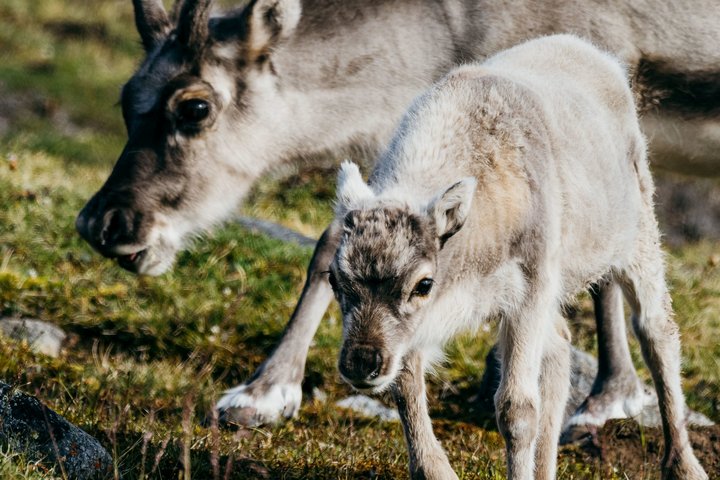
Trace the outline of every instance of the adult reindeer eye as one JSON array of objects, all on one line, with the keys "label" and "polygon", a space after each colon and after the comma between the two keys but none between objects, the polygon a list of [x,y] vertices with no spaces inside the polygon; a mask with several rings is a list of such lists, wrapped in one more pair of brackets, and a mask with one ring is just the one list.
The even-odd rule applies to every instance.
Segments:
[{"label": "adult reindeer eye", "polygon": [[418,282],[411,293],[411,296],[416,296],[423,297],[427,296],[430,292],[432,288],[434,281],[430,278],[424,278]]},{"label": "adult reindeer eye", "polygon": [[182,123],[188,124],[197,123],[207,118],[210,112],[210,106],[207,101],[199,99],[190,99],[182,102],[178,105],[177,112],[178,119]]}]

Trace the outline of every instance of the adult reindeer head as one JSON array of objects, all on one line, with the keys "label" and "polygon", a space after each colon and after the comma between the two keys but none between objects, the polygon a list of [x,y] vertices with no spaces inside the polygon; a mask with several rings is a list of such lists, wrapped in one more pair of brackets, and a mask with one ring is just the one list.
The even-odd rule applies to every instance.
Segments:
[{"label": "adult reindeer head", "polygon": [[167,270],[188,237],[222,220],[237,204],[252,182],[265,168],[264,158],[280,155],[288,134],[284,120],[289,107],[279,93],[273,61],[273,50],[292,35],[300,18],[300,0],[253,0],[248,6],[219,18],[209,18],[211,0],[186,0],[178,2],[169,16],[159,0],[133,0],[136,23],[147,57],[122,90],[121,103],[128,136],[128,141],[109,178],[78,215],[76,226],[83,238],[105,256],[118,259],[120,265],[133,272],[154,275]]}]

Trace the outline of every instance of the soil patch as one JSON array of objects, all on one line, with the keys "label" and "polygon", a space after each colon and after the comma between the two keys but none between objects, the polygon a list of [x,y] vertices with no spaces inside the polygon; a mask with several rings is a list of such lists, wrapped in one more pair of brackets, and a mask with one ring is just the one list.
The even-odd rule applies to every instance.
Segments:
[{"label": "soil patch", "polygon": [[[629,420],[614,420],[609,422],[592,436],[581,446],[568,446],[561,449],[561,456],[571,456],[579,462],[597,465],[604,478],[609,478],[612,472],[624,471],[632,478],[659,478],[659,474],[663,450],[663,438],[661,429],[640,427],[636,422]],[[709,427],[694,427],[690,429],[690,439],[697,457],[711,478],[720,478],[720,424]]]}]

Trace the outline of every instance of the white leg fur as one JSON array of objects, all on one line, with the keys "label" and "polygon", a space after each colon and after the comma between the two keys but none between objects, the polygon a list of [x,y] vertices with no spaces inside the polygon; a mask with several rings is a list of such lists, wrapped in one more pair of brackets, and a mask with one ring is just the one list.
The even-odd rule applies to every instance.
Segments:
[{"label": "white leg fur", "polygon": [[569,394],[570,380],[570,335],[563,318],[558,315],[555,324],[555,328],[551,331],[545,344],[540,377],[541,406],[540,411],[540,422],[536,450],[535,478],[538,480],[555,479],[557,460],[558,444],[566,402]]},{"label": "white leg fur", "polygon": [[[515,480],[528,480],[534,477],[536,450],[540,416],[542,406],[541,391],[539,383],[544,349],[554,329],[554,320],[558,313],[553,310],[554,295],[539,285],[542,292],[535,292],[532,299],[527,299],[527,304],[522,306],[517,318],[504,318],[500,324],[499,343],[502,366],[502,378],[495,396],[496,413],[499,429],[506,441],[508,468],[508,478]],[[543,449],[557,448],[543,443]],[[546,451],[538,454],[546,459]]]}]

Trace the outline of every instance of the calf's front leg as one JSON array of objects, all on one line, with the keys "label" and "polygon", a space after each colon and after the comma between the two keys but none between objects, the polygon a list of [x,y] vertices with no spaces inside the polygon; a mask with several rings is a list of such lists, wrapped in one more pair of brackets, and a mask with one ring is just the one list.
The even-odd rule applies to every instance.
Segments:
[{"label": "calf's front leg", "polygon": [[270,356],[256,371],[249,381],[226,391],[216,405],[222,421],[248,426],[279,422],[296,414],[300,406],[302,394],[301,386],[309,347],[324,313],[333,297],[332,290],[328,282],[326,272],[337,248],[339,237],[339,229],[333,224],[323,234],[317,244],[308,270],[307,277],[301,297],[278,345]]},{"label": "calf's front leg", "polygon": [[422,356],[420,352],[413,351],[406,354],[403,367],[396,380],[392,390],[401,420],[408,449],[410,466],[410,477],[414,480],[454,480],[458,478],[451,467],[448,459],[440,444],[434,435],[427,405]]},{"label": "calf's front leg", "polygon": [[[529,480],[534,478],[536,450],[541,410],[541,392],[539,384],[542,363],[543,351],[549,331],[554,328],[554,317],[559,314],[553,312],[550,300],[555,297],[539,293],[537,299],[529,300],[516,317],[506,317],[501,321],[498,342],[502,368],[501,381],[495,396],[496,416],[499,429],[505,440],[507,456],[508,478],[512,480]],[[547,452],[539,452],[538,455],[543,458],[547,457]],[[549,442],[545,442],[541,447],[550,448]]]},{"label": "calf's front leg", "polygon": [[549,480],[555,478],[557,461],[558,443],[570,386],[570,334],[563,317],[557,315],[554,328],[550,330],[543,347],[543,356],[540,377],[540,389],[541,399],[539,429],[536,450],[535,480]]}]

